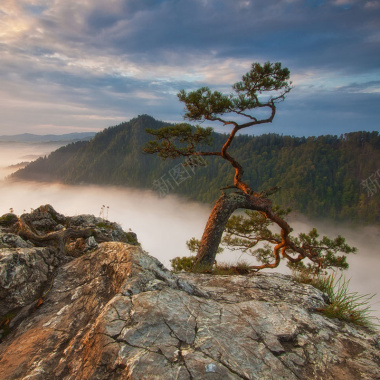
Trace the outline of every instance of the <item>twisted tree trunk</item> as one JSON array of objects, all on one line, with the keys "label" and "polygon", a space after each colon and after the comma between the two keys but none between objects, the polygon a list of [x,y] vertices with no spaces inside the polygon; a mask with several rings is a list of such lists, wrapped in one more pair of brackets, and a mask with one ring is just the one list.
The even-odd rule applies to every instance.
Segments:
[{"label": "twisted tree trunk", "polygon": [[65,250],[65,245],[72,239],[84,238],[84,240],[88,238],[93,235],[98,243],[103,242],[110,241],[110,239],[99,231],[93,228],[83,228],[81,229],[67,228],[57,231],[47,233],[43,235],[39,235],[34,229],[32,225],[22,216],[18,220],[18,222],[15,233],[17,234],[25,240],[28,240],[37,246],[55,246],[60,253],[64,254]]},{"label": "twisted tree trunk", "polygon": [[215,204],[210,215],[203,234],[193,268],[200,267],[209,267],[213,265],[222,236],[228,221],[233,212],[238,209],[247,209],[266,212],[271,212],[271,199],[259,197],[253,195],[249,195],[245,193],[236,193],[224,194],[223,192]]}]

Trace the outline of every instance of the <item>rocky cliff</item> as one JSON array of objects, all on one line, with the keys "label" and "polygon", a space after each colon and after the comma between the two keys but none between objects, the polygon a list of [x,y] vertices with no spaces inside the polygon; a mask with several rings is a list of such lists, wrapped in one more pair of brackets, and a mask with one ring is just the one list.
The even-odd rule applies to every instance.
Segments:
[{"label": "rocky cliff", "polygon": [[48,205],[19,218],[10,213],[0,218],[0,315],[2,340],[0,344],[0,379],[266,379],[380,379],[380,337],[354,325],[325,317],[317,311],[329,301],[324,294],[311,286],[294,282],[291,277],[273,273],[259,273],[252,276],[219,276],[187,274],[174,275],[139,247],[135,234],[125,234],[118,225],[89,216],[64,217]]}]

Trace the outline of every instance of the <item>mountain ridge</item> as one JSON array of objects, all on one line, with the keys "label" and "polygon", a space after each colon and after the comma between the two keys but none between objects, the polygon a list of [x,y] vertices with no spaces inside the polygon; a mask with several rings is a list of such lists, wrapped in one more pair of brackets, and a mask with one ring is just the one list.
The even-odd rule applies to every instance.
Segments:
[{"label": "mountain ridge", "polygon": [[42,135],[27,133],[12,135],[0,135],[0,142],[25,142],[29,143],[32,142],[36,143],[43,142],[54,142],[65,141],[69,142],[83,140],[87,140],[95,136],[97,132],[74,132],[76,133],[60,134],[50,134]]},{"label": "mountain ridge", "polygon": [[[353,132],[338,137],[332,135],[302,138],[271,134],[256,136],[241,135],[236,137],[231,147],[231,153],[241,163],[245,170],[245,180],[258,192],[278,185],[282,189],[273,196],[274,201],[284,207],[290,207],[309,216],[356,222],[375,223],[380,222],[380,189],[374,181],[379,173],[380,163],[380,137],[378,132]],[[152,137],[145,132],[146,128],[158,128],[172,124],[158,121],[148,115],[142,115],[129,121],[99,132],[91,141],[70,144],[51,153],[48,157],[40,158],[12,175],[13,178],[42,181],[57,181],[69,184],[86,184],[113,185],[152,189],[162,196],[172,193],[178,194],[202,202],[213,202],[218,196],[221,188],[232,184],[234,171],[228,163],[218,157],[207,158],[207,166],[192,169],[183,165],[182,159],[162,161],[154,155],[143,154],[142,148]],[[221,148],[227,136],[213,132],[214,145],[208,149]],[[362,186],[372,179],[372,189]],[[175,172],[182,177],[175,177]]]}]

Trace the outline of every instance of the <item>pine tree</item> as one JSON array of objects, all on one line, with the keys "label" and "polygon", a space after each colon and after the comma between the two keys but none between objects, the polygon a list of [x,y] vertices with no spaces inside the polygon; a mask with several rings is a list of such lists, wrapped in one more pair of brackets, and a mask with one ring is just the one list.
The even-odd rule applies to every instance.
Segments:
[{"label": "pine tree", "polygon": [[[279,63],[267,62],[263,65],[254,62],[250,71],[242,77],[242,81],[235,83],[232,87],[235,93],[227,95],[217,91],[212,92],[207,86],[188,93],[182,89],[178,95],[179,100],[185,104],[185,119],[202,122],[207,121],[219,122],[230,127],[230,133],[219,150],[207,151],[207,145],[211,145],[212,129],[184,123],[155,130],[146,130],[156,138],[147,144],[143,150],[148,153],[159,155],[162,159],[183,157],[187,157],[187,165],[196,166],[200,157],[215,156],[228,162],[234,170],[233,184],[227,184],[213,207],[200,242],[193,241],[191,246],[198,249],[194,264],[194,269],[211,267],[214,263],[223,234],[233,212],[238,209],[253,210],[248,216],[251,223],[251,235],[244,235],[236,240],[231,236],[242,233],[246,220],[236,217],[229,223],[225,243],[229,245],[254,242],[263,241],[267,243],[265,250],[260,253],[264,264],[250,267],[254,270],[277,267],[282,256],[295,264],[307,258],[321,268],[328,266],[346,267],[341,257],[336,258],[336,254],[340,249],[348,253],[351,248],[345,246],[343,237],[336,240],[323,239],[317,242],[318,233],[314,229],[310,234],[294,238],[290,235],[292,230],[284,217],[284,213],[272,205],[272,201],[268,197],[279,190],[276,186],[260,192],[254,189],[243,179],[244,169],[237,159],[230,154],[229,150],[238,131],[258,125],[272,122],[276,114],[276,104],[285,100],[285,96],[291,91],[290,72]],[[280,231],[277,235],[270,232],[269,226],[276,226]],[[270,263],[269,254],[275,259]],[[270,141],[276,136],[269,136]]]}]

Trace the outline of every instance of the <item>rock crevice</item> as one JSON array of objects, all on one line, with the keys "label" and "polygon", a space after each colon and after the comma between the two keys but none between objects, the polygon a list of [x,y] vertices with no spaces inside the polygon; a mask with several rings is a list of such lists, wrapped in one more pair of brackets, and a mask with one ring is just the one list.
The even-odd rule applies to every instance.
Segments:
[{"label": "rock crevice", "polygon": [[[54,278],[42,304],[30,310],[28,294],[13,304],[19,304],[18,321],[0,344],[0,379],[7,379],[187,379],[325,379],[329,380],[378,379],[380,371],[379,336],[363,329],[334,319],[329,319],[315,311],[325,305],[325,295],[311,286],[297,283],[289,276],[273,273],[257,273],[251,277],[237,276],[219,276],[183,273],[176,275],[165,269],[161,263],[138,247],[124,242],[104,242],[76,257],[64,255],[55,251],[55,257],[46,247],[2,248],[10,252],[0,259],[0,273],[9,276],[25,266],[20,258],[27,253],[38,261],[36,250],[42,250],[45,258],[41,262],[46,278],[51,264],[55,269]],[[7,261],[12,256],[12,268]],[[31,279],[32,273],[25,278]]]}]

